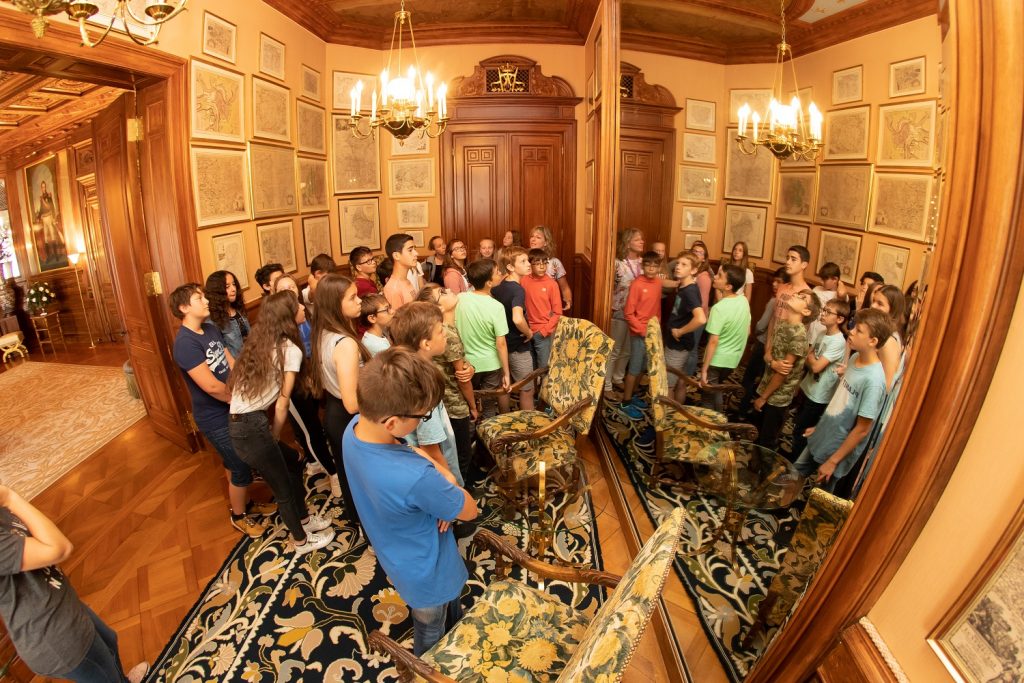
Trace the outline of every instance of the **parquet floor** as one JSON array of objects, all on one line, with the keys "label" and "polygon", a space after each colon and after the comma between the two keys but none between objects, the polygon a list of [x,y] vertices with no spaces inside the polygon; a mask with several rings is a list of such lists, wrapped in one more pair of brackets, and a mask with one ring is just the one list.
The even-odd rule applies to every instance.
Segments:
[{"label": "parquet floor", "polygon": [[[212,452],[188,453],[154,434],[148,418],[142,419],[34,499],[34,503],[60,527],[76,547],[71,559],[62,566],[83,599],[119,634],[122,661],[128,666],[156,657],[240,537],[228,522],[225,482],[220,462]],[[716,683],[727,679],[697,620],[693,607],[674,572],[670,572],[664,596],[694,681]],[[604,564],[608,571],[623,573],[630,557],[597,453],[589,441],[582,440],[582,453],[592,484]],[[669,680],[653,629],[647,631],[623,680],[629,683],[659,683]],[[69,347],[69,354],[58,353],[57,362],[118,365],[125,361],[124,350],[120,346],[104,345],[95,350]],[[651,533],[650,524],[635,495],[629,503],[644,535]]]}]

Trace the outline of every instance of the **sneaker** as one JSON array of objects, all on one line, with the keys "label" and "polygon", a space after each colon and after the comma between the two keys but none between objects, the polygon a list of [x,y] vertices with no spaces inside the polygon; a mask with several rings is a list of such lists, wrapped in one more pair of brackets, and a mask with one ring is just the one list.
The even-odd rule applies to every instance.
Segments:
[{"label": "sneaker", "polygon": [[141,683],[149,672],[150,664],[147,662],[141,662],[128,671],[126,675],[127,678],[130,683]]},{"label": "sneaker", "polygon": [[305,468],[306,474],[311,476],[325,472],[324,468],[319,462],[312,458],[307,464]]},{"label": "sneaker", "polygon": [[333,530],[325,530],[307,534],[306,540],[304,544],[294,546],[294,551],[298,557],[327,546],[334,539],[335,535]]},{"label": "sneaker", "polygon": [[247,515],[239,517],[231,515],[231,523],[233,527],[249,536],[251,538],[257,538],[263,535],[267,527],[265,523],[257,522],[254,518]]},{"label": "sneaker", "polygon": [[246,507],[246,515],[268,516],[274,514],[277,510],[277,504],[272,502],[262,503],[255,503],[254,501],[250,500]]},{"label": "sneaker", "polygon": [[327,529],[332,526],[332,520],[317,514],[310,514],[307,520],[301,524],[307,534],[309,534],[321,531]]},{"label": "sneaker", "polygon": [[632,405],[641,410],[646,410],[648,407],[648,403],[637,396],[634,396],[631,401]]},{"label": "sneaker", "polygon": [[644,415],[642,410],[634,404],[632,400],[628,402],[621,402],[619,405],[619,410],[633,420],[639,420],[643,419]]}]

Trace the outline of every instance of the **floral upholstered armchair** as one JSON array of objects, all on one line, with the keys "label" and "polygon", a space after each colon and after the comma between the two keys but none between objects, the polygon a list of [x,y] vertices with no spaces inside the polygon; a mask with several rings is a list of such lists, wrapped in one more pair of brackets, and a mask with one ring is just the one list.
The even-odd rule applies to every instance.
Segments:
[{"label": "floral upholstered armchair", "polygon": [[813,488],[810,493],[807,502],[782,561],[778,572],[774,577],[765,598],[761,601],[757,617],[744,640],[744,647],[750,647],[756,637],[766,631],[780,627],[788,617],[811,581],[817,569],[821,564],[852,508],[852,502],[833,495],[819,488]]},{"label": "floral upholstered armchair", "polygon": [[[388,654],[395,660],[403,679],[436,683],[475,682],[502,680],[542,683],[592,681],[619,682],[652,614],[675,556],[686,517],[683,508],[676,508],[643,546],[622,578],[601,571],[555,566],[531,558],[486,529],[478,532],[476,540],[489,546],[502,561],[498,566],[499,575],[458,623],[419,659],[379,631],[370,633],[369,646]],[[591,620],[548,594],[520,582],[503,578],[507,565],[507,557],[539,577],[595,584],[616,589]]]},{"label": "floral upholstered armchair", "polygon": [[477,428],[478,436],[497,463],[497,488],[506,502],[505,511],[509,515],[515,507],[525,514],[533,498],[529,484],[537,481],[538,497],[545,495],[539,488],[540,463],[544,463],[546,485],[552,494],[562,489],[578,493],[581,468],[577,460],[575,444],[578,436],[589,433],[603,386],[607,362],[614,342],[590,321],[562,316],[554,332],[549,367],[538,369],[512,386],[509,391],[514,393],[527,383],[544,377],[539,399],[549,407],[550,411],[520,410],[498,415],[482,421]]},{"label": "floral upholstered armchair", "polygon": [[[656,436],[655,447],[655,459],[649,474],[645,477],[649,486],[658,487],[664,483],[688,485],[682,469],[686,464],[699,462],[698,457],[704,447],[713,442],[733,439],[757,441],[757,429],[751,425],[739,423],[729,423],[726,415],[710,409],[680,404],[669,396],[668,375],[669,370],[683,381],[695,381],[676,369],[666,367],[661,328],[657,318],[651,318],[648,323],[645,339],[650,387],[653,424]],[[715,389],[728,389],[736,385],[709,385]]]}]

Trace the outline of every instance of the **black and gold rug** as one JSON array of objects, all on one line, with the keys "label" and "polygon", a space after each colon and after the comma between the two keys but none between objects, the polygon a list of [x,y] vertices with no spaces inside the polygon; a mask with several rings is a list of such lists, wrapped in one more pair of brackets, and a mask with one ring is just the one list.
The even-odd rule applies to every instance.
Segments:
[{"label": "black and gold rug", "polygon": [[[250,683],[398,681],[398,673],[391,661],[367,648],[367,635],[376,628],[412,649],[412,623],[408,608],[388,580],[366,540],[352,544],[352,531],[339,517],[340,509],[330,496],[326,476],[320,473],[307,481],[309,505],[334,518],[335,540],[326,548],[299,558],[286,551],[286,533],[280,521],[261,538],[240,541],[152,666],[148,681],[191,683],[242,681]],[[582,495],[565,510],[555,510],[565,502],[554,502],[548,512],[574,520],[572,532],[556,528],[552,551],[562,560],[595,568],[602,566],[589,495]],[[465,539],[459,543],[469,570],[469,581],[461,598],[466,608],[490,580],[494,571],[494,559],[490,552]],[[511,538],[525,548],[527,532],[522,524],[503,521],[498,514],[494,489],[482,481],[479,525]],[[549,581],[545,589],[589,614],[595,614],[603,596],[597,588]],[[592,523],[577,527],[578,520],[589,517]]]},{"label": "black and gold rug", "polygon": [[[751,511],[744,528],[743,543],[737,545],[735,566],[730,560],[728,541],[721,542],[708,553],[693,557],[678,556],[675,563],[677,573],[694,602],[702,624],[728,675],[735,681],[742,680],[753,665],[774,631],[755,639],[748,650],[741,645],[752,624],[794,530],[800,514],[801,501],[789,509],[771,512]],[[611,403],[606,402],[602,412],[603,424],[629,474],[630,480],[655,527],[676,507],[685,506],[691,525],[686,532],[683,550],[689,550],[708,538],[721,523],[725,513],[725,505],[714,497],[665,486],[655,490],[646,486],[640,476],[642,472],[650,472],[655,452],[655,433],[648,416],[634,421]]]}]

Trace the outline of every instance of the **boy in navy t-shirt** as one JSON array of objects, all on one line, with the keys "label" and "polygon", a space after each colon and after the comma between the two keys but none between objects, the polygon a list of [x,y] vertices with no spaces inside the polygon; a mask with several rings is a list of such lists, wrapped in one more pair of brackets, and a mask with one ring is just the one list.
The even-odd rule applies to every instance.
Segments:
[{"label": "boy in navy t-shirt", "polygon": [[343,461],[353,500],[365,531],[382,567],[411,611],[414,627],[414,653],[418,656],[430,649],[461,616],[460,595],[469,576],[450,527],[454,520],[471,521],[478,515],[476,503],[467,491],[456,484],[452,473],[439,470],[425,452],[406,445],[404,440],[443,398],[444,379],[434,363],[403,347],[392,347],[371,358],[359,372],[357,394],[360,413],[349,425],[343,437]]}]

